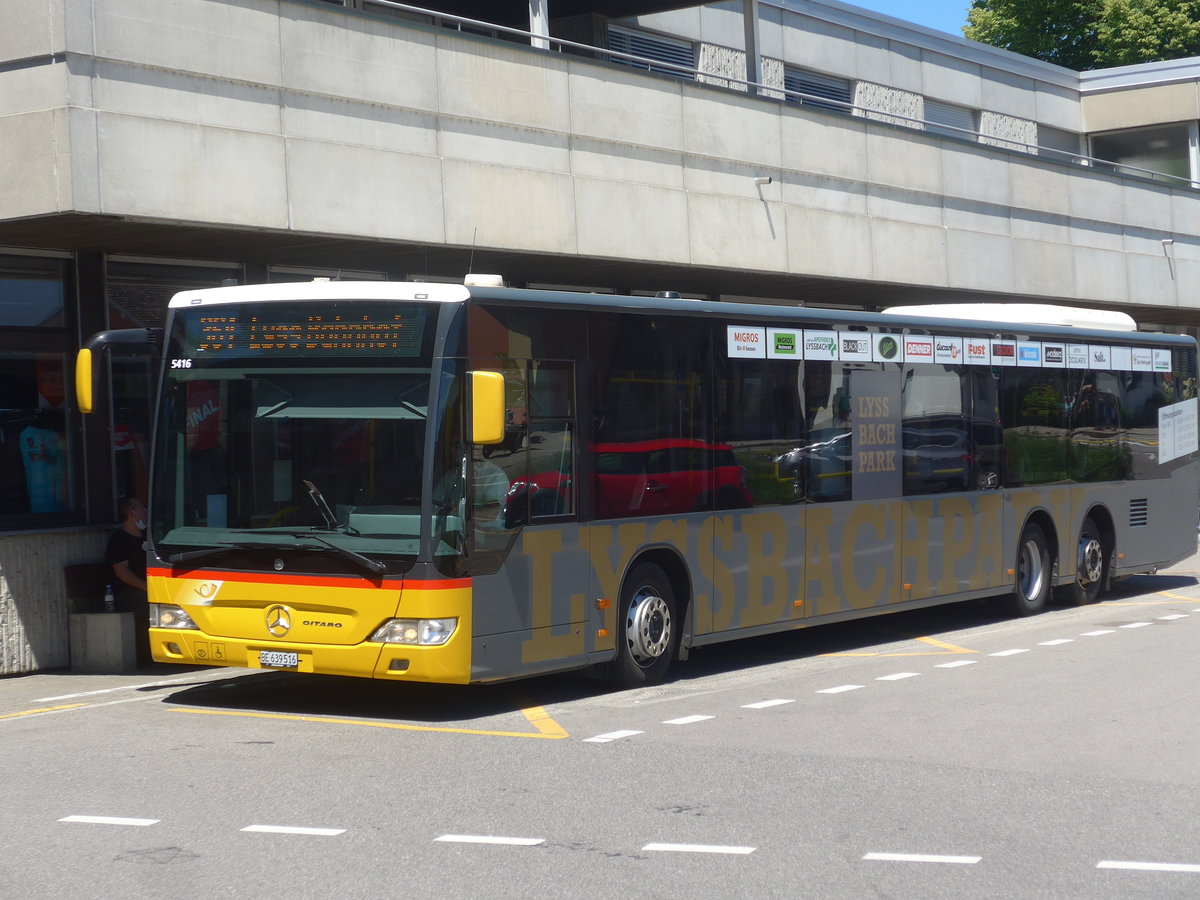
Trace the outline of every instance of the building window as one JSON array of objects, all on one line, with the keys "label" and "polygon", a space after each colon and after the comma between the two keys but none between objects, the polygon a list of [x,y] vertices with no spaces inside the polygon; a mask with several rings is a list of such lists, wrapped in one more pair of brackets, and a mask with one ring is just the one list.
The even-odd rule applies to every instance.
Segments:
[{"label": "building window", "polygon": [[[608,29],[608,50],[633,55],[645,60],[658,61],[691,70],[695,70],[695,51],[692,43],[611,25]],[[694,74],[663,66],[657,66],[650,62],[612,56],[610,61],[623,65],[688,79],[694,78]]]},{"label": "building window", "polygon": [[[164,327],[169,299],[178,291],[219,286],[228,280],[240,281],[242,268],[228,264],[176,263],[169,261],[110,257],[107,270],[107,315],[109,328]],[[148,490],[149,435],[153,414],[153,391],[158,378],[159,361],[146,355],[123,352],[118,344],[109,351],[113,450],[116,497],[135,496],[146,501]]]},{"label": "building window", "polygon": [[1091,156],[1114,163],[1114,169],[1148,177],[1164,175],[1185,179],[1190,178],[1189,132],[1191,128],[1189,123],[1172,124],[1091,135]]},{"label": "building window", "polygon": [[784,74],[784,88],[789,92],[786,98],[788,102],[798,103],[838,112],[849,113],[852,96],[852,85],[849,80],[826,75],[785,65]]},{"label": "building window", "polygon": [[978,131],[978,110],[945,103],[926,98],[924,102],[924,118],[926,122],[926,130],[932,133],[968,140],[976,140]]},{"label": "building window", "polygon": [[1039,148],[1038,153],[1048,158],[1068,162],[1076,162],[1082,151],[1082,136],[1078,133],[1039,124],[1037,128],[1037,141]]},{"label": "building window", "polygon": [[0,256],[0,355],[0,528],[25,528],[54,525],[73,519],[78,505],[76,417],[67,397],[67,364],[72,356],[64,306],[67,294],[65,260],[52,258]]}]

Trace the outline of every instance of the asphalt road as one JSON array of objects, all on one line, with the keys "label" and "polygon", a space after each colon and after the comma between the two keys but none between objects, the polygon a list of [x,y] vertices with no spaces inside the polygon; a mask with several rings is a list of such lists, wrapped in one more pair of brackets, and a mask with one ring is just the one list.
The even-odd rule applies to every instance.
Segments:
[{"label": "asphalt road", "polygon": [[614,693],[587,678],[561,677],[474,688],[427,688],[288,674],[166,667],[120,676],[42,675],[0,680],[0,897],[629,897],[1006,898],[1199,897],[1200,849],[1194,834],[1200,794],[1200,556],[1167,573],[1130,579],[1103,603],[1010,621],[975,603],[698,650],[665,687]]}]

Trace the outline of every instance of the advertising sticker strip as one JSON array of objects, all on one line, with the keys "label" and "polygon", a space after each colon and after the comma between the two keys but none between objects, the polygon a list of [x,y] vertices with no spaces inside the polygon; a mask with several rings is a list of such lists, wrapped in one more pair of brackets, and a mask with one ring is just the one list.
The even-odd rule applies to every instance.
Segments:
[{"label": "advertising sticker strip", "polygon": [[860,331],[839,331],[729,325],[727,329],[727,355],[732,358],[757,358],[867,362],[935,363],[942,365],[984,365],[1170,373],[1174,367],[1171,349],[1115,345],[1080,344],[1057,341],[1029,341],[921,334],[906,335]]}]

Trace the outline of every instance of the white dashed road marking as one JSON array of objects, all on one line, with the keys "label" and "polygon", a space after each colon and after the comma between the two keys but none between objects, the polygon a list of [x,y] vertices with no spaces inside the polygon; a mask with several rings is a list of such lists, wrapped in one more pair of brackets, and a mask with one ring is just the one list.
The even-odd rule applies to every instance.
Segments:
[{"label": "white dashed road marking", "polygon": [[621,730],[598,735],[587,739],[583,742],[588,742],[605,743],[644,733],[645,732],[634,730]]},{"label": "white dashed road marking", "polygon": [[863,685],[855,685],[850,684],[816,691],[817,693],[826,694],[834,694],[861,689]]},{"label": "white dashed road marking", "polygon": [[243,832],[324,836],[335,836],[344,833],[346,829],[304,827],[292,826],[281,826],[256,824],[239,829]]},{"label": "white dashed road marking", "polygon": [[920,673],[912,672],[902,672],[876,678],[877,681],[896,681],[914,677],[918,677]]},{"label": "white dashed road marking", "polygon": [[965,666],[973,665],[977,663],[977,660],[958,660],[952,662],[936,664],[936,667],[941,668],[955,668]]},{"label": "white dashed road marking", "polygon": [[1158,619],[1166,621],[1170,621],[1188,617],[1184,614],[1172,614],[1158,617]]},{"label": "white dashed road marking", "polygon": [[1138,622],[1130,623],[1119,626],[1120,628],[1129,629],[1138,628],[1152,625],[1154,623],[1147,621]]},{"label": "white dashed road marking", "polygon": [[1082,636],[1097,636],[1114,633],[1114,630],[1110,629],[1101,629],[1082,633],[1081,637]]},{"label": "white dashed road marking", "polygon": [[744,705],[740,708],[751,709],[763,709],[795,702],[793,699],[773,699]]},{"label": "white dashed road marking", "polygon": [[32,703],[43,703],[111,693],[119,691],[142,689],[169,685],[187,681],[195,682],[210,680],[198,678],[195,674],[168,679],[124,685],[116,687],[80,692],[33,700]]},{"label": "white dashed road marking", "polygon": [[1019,654],[1029,652],[1028,649],[1019,648],[1017,649],[1013,649],[991,653],[988,655],[994,657],[1005,657]]},{"label": "white dashed road marking", "polygon": [[673,852],[731,854],[746,855],[754,852],[756,848],[744,846],[712,845],[661,843],[650,843],[641,848],[643,852]]},{"label": "white dashed road marking", "polygon": [[976,864],[983,858],[978,856],[960,856],[938,855],[893,853],[868,853],[863,856],[863,860],[911,862],[943,863],[952,864]]},{"label": "white dashed road marking", "polygon": [[1055,646],[1073,642],[1073,639],[1064,639],[1056,639],[1042,642],[1038,642],[1040,646]]},{"label": "white dashed road marking", "polygon": [[1101,861],[1095,868],[1102,869],[1112,869],[1178,872],[1200,873],[1200,864],[1185,864],[1121,861]]},{"label": "white dashed road marking", "polygon": [[691,715],[670,720],[666,720],[661,724],[670,725],[687,725],[715,718],[714,716],[708,715]]},{"label": "white dashed road marking", "polygon": [[74,815],[58,819],[59,822],[115,825],[144,827],[156,824],[162,820],[154,819],[128,818],[118,817]]},{"label": "white dashed road marking", "polygon": [[436,838],[434,842],[481,844],[516,846],[536,846],[545,842],[545,838],[532,838],[474,835],[463,835],[447,834]]}]

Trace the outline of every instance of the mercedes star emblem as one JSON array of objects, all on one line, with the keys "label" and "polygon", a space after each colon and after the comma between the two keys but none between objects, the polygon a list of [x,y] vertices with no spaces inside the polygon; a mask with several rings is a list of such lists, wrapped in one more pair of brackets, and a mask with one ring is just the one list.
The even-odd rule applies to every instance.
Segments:
[{"label": "mercedes star emblem", "polygon": [[290,629],[291,622],[289,609],[281,605],[273,605],[266,610],[266,628],[271,635],[278,637],[286,635]]}]

